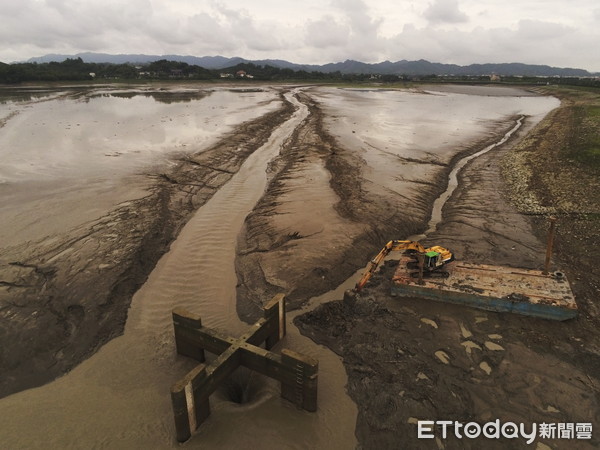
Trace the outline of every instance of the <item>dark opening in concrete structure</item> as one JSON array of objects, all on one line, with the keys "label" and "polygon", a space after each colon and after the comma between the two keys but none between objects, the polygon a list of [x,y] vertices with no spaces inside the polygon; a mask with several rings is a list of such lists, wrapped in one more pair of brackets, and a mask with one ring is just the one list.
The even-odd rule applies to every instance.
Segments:
[{"label": "dark opening in concrete structure", "polygon": [[223,385],[219,391],[225,400],[241,405],[253,402],[258,396],[260,391],[265,385],[264,379],[262,379],[254,372],[244,367],[238,367],[228,379],[224,380]]}]

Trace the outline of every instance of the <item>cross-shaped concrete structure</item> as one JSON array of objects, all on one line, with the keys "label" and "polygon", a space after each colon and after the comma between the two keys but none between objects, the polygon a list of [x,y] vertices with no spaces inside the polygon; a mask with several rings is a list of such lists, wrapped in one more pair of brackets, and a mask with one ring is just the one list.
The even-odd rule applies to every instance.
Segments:
[{"label": "cross-shaped concrete structure", "polygon": [[[170,388],[178,442],[184,442],[190,438],[192,433],[210,414],[209,396],[215,391],[221,382],[231,375],[236,368],[244,366],[275,379],[281,382],[281,396],[308,411],[317,411],[317,390],[318,362],[312,358],[286,349],[281,350],[281,355],[269,351],[285,334],[285,298],[283,294],[278,294],[263,308],[264,317],[257,322],[244,334],[238,338],[225,336],[214,330],[202,326],[201,317],[179,308],[172,311],[177,352],[205,363],[205,350],[219,356],[210,364],[200,364]],[[264,341],[265,348],[258,347]]]}]

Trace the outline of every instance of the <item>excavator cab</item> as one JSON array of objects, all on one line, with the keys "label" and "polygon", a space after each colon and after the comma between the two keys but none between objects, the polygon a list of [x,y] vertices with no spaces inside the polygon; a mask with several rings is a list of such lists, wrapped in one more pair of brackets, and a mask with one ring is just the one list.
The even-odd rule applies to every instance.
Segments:
[{"label": "excavator cab", "polygon": [[434,246],[426,249],[424,266],[426,270],[434,270],[443,266],[455,260],[454,255],[452,252],[445,248],[440,246]]},{"label": "excavator cab", "polygon": [[429,271],[435,270],[438,267],[444,264],[441,258],[441,254],[435,251],[429,251],[424,254],[424,268]]}]

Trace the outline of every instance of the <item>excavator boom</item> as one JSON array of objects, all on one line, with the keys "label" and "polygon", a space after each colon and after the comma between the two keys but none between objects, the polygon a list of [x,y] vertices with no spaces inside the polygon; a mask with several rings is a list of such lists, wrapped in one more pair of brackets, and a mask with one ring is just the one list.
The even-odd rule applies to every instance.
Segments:
[{"label": "excavator boom", "polygon": [[432,264],[429,264],[424,268],[429,271],[435,270],[455,259],[451,251],[439,246],[434,246],[426,249],[423,245],[416,241],[402,240],[391,240],[381,250],[369,263],[365,272],[359,281],[355,284],[355,291],[359,292],[369,280],[379,265],[387,256],[391,251],[414,252],[428,255],[431,253],[431,258]]}]

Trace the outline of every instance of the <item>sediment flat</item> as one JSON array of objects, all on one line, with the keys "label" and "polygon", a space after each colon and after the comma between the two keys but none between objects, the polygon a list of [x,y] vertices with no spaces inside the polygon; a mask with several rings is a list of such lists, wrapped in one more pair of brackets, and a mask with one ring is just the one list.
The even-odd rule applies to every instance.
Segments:
[{"label": "sediment flat", "polygon": [[[460,174],[457,189],[443,209],[442,221],[425,243],[443,245],[468,261],[536,268],[544,246],[527,217],[517,211],[504,197],[500,158],[529,135],[548,112],[558,106],[558,100],[519,90],[446,90],[430,86],[416,90],[388,92],[309,87],[280,95],[274,109],[237,125],[202,152],[185,152],[165,165],[158,165],[135,190],[137,194],[103,215],[48,239],[32,240],[5,249],[0,262],[2,342],[12,342],[2,349],[0,365],[8,369],[0,387],[3,396],[45,383],[76,366],[128,327],[159,350],[140,363],[150,371],[174,364],[180,372],[190,366],[172,356],[172,342],[162,320],[151,317],[157,310],[140,308],[133,319],[127,316],[131,298],[195,212],[225,186],[254,152],[293,115],[299,102],[308,111],[266,166],[267,186],[246,218],[236,239],[235,284],[237,314],[248,323],[255,320],[263,303],[276,293],[285,292],[291,309],[306,307],[311,298],[353,281],[352,277],[389,239],[400,239],[425,231],[434,200],[446,189],[448,175],[458,160],[500,140],[514,126],[516,117],[524,116],[524,126],[501,147],[470,162]],[[363,449],[415,445],[414,420],[450,417],[456,420],[484,419],[589,421],[586,411],[598,411],[589,383],[590,366],[570,359],[566,365],[544,348],[553,332],[546,323],[418,300],[392,300],[385,283],[392,268],[385,268],[353,309],[335,300],[295,319],[303,333],[341,355],[348,378],[347,390],[359,409],[355,428],[341,431],[356,436]],[[215,253],[162,281],[170,286],[204,286],[201,280],[223,270],[217,243],[202,243]],[[174,443],[168,402],[161,400],[159,410],[142,413],[162,416],[144,434],[144,441]],[[303,417],[295,429],[273,438],[278,444],[295,435],[299,442],[326,442],[310,433],[315,430],[310,417]],[[334,378],[323,382],[338,386],[336,358],[322,357]],[[557,356],[576,345],[564,332]],[[323,407],[335,411],[341,399],[325,396]],[[138,322],[159,324],[157,333],[135,328]],[[297,336],[290,341],[311,353],[311,344]],[[103,386],[108,400],[120,398],[111,386]],[[134,390],[134,382],[124,372],[122,385]],[[576,407],[566,406],[571,395],[582,399]],[[210,237],[210,230],[200,227],[196,233]],[[264,399],[279,395],[268,387]],[[562,382],[569,372],[579,381]],[[286,418],[268,417],[285,427]],[[143,293],[151,304],[153,289]],[[139,400],[140,410],[147,408],[146,400]],[[228,227],[228,223],[213,223],[212,227]],[[217,420],[217,428],[225,430],[227,425]],[[248,408],[268,401],[260,398]],[[566,386],[565,394],[551,395]],[[249,442],[243,432],[239,442]],[[118,421],[127,424],[125,413]],[[284,99],[294,94],[294,103]]]},{"label": "sediment flat", "polygon": [[[70,205],[78,199],[76,192],[69,191],[64,202],[54,200],[47,206],[43,199],[37,202],[39,208],[31,209],[28,201],[26,212],[15,213],[11,225],[18,233],[20,224],[14,222],[20,217],[24,224],[43,222],[46,215],[70,217],[66,222],[79,224],[51,234],[15,240],[16,245],[3,247],[0,263],[0,337],[3,343],[0,355],[0,365],[4,368],[0,386],[0,396],[42,384],[64,373],[95,352],[106,342],[122,333],[131,297],[144,282],[161,255],[165,253],[181,228],[196,210],[236,173],[243,161],[267,140],[272,130],[290,116],[294,108],[280,97],[280,107],[255,119],[245,121],[208,148],[196,153],[184,153],[145,174],[125,177],[117,182],[107,181],[108,186],[116,184],[115,197],[107,200],[100,216],[90,219],[85,212],[74,217]],[[82,192],[78,200],[87,205],[94,205],[96,189]],[[0,186],[5,191],[13,188],[10,182]]]},{"label": "sediment flat", "polygon": [[[507,144],[472,161],[461,171],[457,190],[444,207],[443,219],[434,232],[427,235],[427,242],[452,249],[457,258],[468,262],[537,269],[542,268],[548,224],[545,213],[548,207],[530,200],[536,198],[557,205],[566,204],[571,210],[552,209],[562,223],[559,249],[555,254],[552,267],[568,273],[580,311],[577,318],[562,323],[505,313],[495,313],[418,298],[394,298],[389,294],[396,263],[389,260],[372,279],[354,304],[342,301],[341,297],[297,318],[296,323],[307,336],[332,349],[342,357],[349,377],[348,391],[359,407],[356,433],[363,448],[420,448],[424,442],[417,438],[417,420],[448,420],[483,423],[497,419],[530,425],[534,423],[600,423],[600,395],[597,299],[597,279],[588,263],[574,264],[582,246],[579,240],[595,222],[573,214],[574,205],[565,194],[548,196],[548,187],[535,180],[523,191],[524,179],[519,179],[519,195],[509,188],[503,175],[507,162],[513,175],[523,178],[531,167],[515,164],[526,150],[533,161],[541,161],[557,174],[561,173],[560,162],[548,155],[569,134],[568,119],[574,105],[567,99],[537,125],[529,123]],[[450,436],[440,442],[447,448],[527,448],[523,440],[458,439]],[[537,437],[539,448],[571,448],[574,441]],[[571,184],[574,196],[591,195],[590,187],[574,187],[574,178],[565,184],[552,185],[551,189],[560,192]],[[592,441],[576,440],[578,447],[591,449],[599,444],[595,436]],[[594,208],[587,200],[577,204],[586,212]],[[596,239],[591,232],[585,242],[593,243]]]}]

